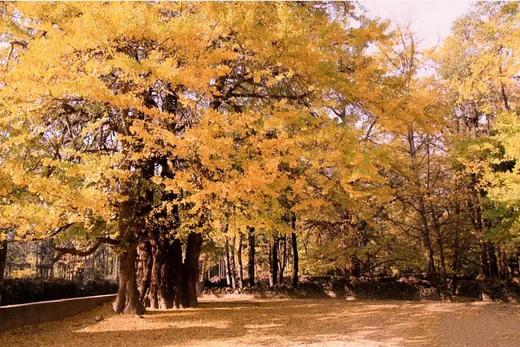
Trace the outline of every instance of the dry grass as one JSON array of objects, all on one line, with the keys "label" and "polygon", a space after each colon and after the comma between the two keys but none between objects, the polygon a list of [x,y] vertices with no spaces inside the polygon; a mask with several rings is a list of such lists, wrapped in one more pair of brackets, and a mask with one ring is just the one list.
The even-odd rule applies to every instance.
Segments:
[{"label": "dry grass", "polygon": [[[114,315],[108,305],[65,320],[26,327],[0,334],[0,346],[160,346],[197,345],[213,346],[234,345],[259,345],[396,346],[520,346],[520,306],[491,303],[430,303],[382,301],[378,302],[349,302],[341,300],[269,299],[264,300],[247,297],[227,297],[223,298],[204,298],[199,309],[163,311],[150,311],[144,317]],[[96,322],[95,317],[103,314],[104,320]]]}]

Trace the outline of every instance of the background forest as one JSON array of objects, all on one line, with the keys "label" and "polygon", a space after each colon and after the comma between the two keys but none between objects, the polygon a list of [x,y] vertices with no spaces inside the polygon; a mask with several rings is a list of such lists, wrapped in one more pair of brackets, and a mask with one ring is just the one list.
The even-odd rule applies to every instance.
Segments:
[{"label": "background forest", "polygon": [[90,279],[108,277],[119,279],[116,312],[142,312],[143,307],[196,306],[196,281],[225,278],[232,288],[252,286],[262,279],[297,287],[302,276],[332,275],[354,278],[422,273],[447,293],[455,276],[515,281],[519,274],[520,130],[520,8],[516,2],[477,3],[454,24],[451,35],[435,49],[419,51],[413,32],[388,22],[369,18],[358,3],[66,3],[1,3],[0,44],[0,284],[7,277],[30,276]]}]

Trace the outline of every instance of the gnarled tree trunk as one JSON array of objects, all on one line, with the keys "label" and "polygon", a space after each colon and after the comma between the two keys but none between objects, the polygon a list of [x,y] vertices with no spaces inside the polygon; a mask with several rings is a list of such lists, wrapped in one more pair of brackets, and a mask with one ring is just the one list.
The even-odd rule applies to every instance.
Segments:
[{"label": "gnarled tree trunk", "polygon": [[136,221],[135,202],[131,200],[124,201],[120,207],[119,220],[119,229],[123,246],[122,252],[119,257],[119,265],[118,274],[119,286],[116,299],[113,305],[114,311],[118,313],[135,314],[142,314],[146,311],[141,300],[137,286],[137,246],[138,222]]},{"label": "gnarled tree trunk", "polygon": [[113,305],[114,311],[118,313],[133,314],[143,314],[145,311],[143,303],[140,301],[136,278],[136,272],[137,248],[135,242],[131,242],[128,246],[120,255],[119,270],[119,287],[116,299]]},{"label": "gnarled tree trunk", "polygon": [[[165,237],[165,233],[158,233],[150,240],[152,264],[151,266],[149,291],[147,296],[149,307],[157,309],[169,309],[174,306],[175,296],[175,277],[178,272],[182,272],[182,251],[177,248],[181,247],[179,240],[170,241]],[[182,283],[182,278],[178,280]],[[179,261],[180,265],[176,263]]]},{"label": "gnarled tree trunk", "polygon": [[139,244],[138,251],[139,262],[138,263],[138,287],[140,295],[140,300],[144,303],[145,307],[150,305],[147,298],[150,287],[151,281],[152,266],[153,264],[152,249],[151,245],[149,241],[144,241]]}]

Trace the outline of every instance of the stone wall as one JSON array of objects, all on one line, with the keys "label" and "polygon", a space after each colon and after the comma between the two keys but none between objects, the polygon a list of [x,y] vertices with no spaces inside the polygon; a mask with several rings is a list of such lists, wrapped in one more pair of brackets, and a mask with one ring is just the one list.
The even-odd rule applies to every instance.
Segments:
[{"label": "stone wall", "polygon": [[24,325],[35,324],[60,319],[83,312],[103,304],[115,300],[115,294],[104,295],[75,298],[22,304],[5,306],[0,306],[0,331],[19,327]]}]

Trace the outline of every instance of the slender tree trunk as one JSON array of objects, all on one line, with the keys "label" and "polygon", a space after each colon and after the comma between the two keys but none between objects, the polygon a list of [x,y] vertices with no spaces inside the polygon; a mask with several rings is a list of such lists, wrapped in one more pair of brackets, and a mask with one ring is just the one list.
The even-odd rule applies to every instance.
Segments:
[{"label": "slender tree trunk", "polygon": [[496,249],[498,270],[499,278],[503,279],[507,279],[509,276],[508,270],[506,264],[506,252],[501,249],[501,248],[497,246]]},{"label": "slender tree trunk", "polygon": [[297,236],[295,232],[292,232],[291,237],[292,250],[293,258],[293,264],[292,283],[293,287],[297,287],[299,283],[299,258],[297,240]]},{"label": "slender tree trunk", "polygon": [[272,245],[271,250],[271,257],[272,255],[271,262],[271,286],[273,286],[277,284],[278,276],[278,245],[279,241],[278,237],[274,236]]},{"label": "slender tree trunk", "polygon": [[[426,215],[426,211],[424,207],[421,207],[420,217],[422,226],[422,234],[423,244],[425,251],[425,256],[427,264],[427,274],[430,275],[434,274],[436,272],[435,267],[434,257],[434,253],[432,244]],[[424,206],[424,203],[420,203],[421,206]],[[421,200],[422,202],[422,197]]]},{"label": "slender tree trunk", "polygon": [[480,264],[481,262],[480,274],[485,278],[489,278],[490,276],[488,261],[488,257],[487,246],[486,242],[481,242],[480,247]]},{"label": "slender tree trunk", "polygon": [[486,278],[496,278],[498,275],[498,269],[495,251],[493,243],[485,240],[485,223],[482,211],[481,202],[481,194],[477,187],[478,178],[473,174],[471,177],[473,188],[472,200],[469,201],[473,215],[472,221],[477,233],[481,238],[481,252],[480,256],[481,264],[481,274]]},{"label": "slender tree trunk", "polygon": [[487,243],[486,241],[486,248],[488,261],[489,269],[489,276],[492,278],[497,278],[499,274],[498,267],[497,256],[495,251],[495,247],[493,243],[488,241]]},{"label": "slender tree trunk", "polygon": [[287,239],[284,235],[281,239],[281,243],[282,253],[281,258],[279,262],[279,279],[278,283],[283,284],[284,280],[284,273],[287,261]]},{"label": "slender tree trunk", "polygon": [[292,225],[291,242],[292,248],[293,264],[292,283],[293,287],[297,287],[299,283],[299,258],[297,241],[296,228],[296,215],[294,214],[292,218]]},{"label": "slender tree trunk", "polygon": [[232,280],[231,265],[229,241],[229,240],[226,234],[225,239],[225,262],[226,278],[226,282],[228,286],[232,286]]},{"label": "slender tree trunk", "polygon": [[248,274],[249,286],[254,288],[255,284],[255,240],[254,229],[253,227],[249,227],[248,234]]},{"label": "slender tree trunk", "polygon": [[462,258],[460,242],[460,231],[461,218],[460,205],[457,201],[455,208],[455,214],[456,218],[455,222],[456,224],[454,228],[453,249],[453,261],[452,268],[455,275],[460,272],[462,268]]},{"label": "slender tree trunk", "polygon": [[461,271],[462,266],[462,262],[460,248],[460,239],[458,227],[456,227],[454,232],[453,247],[453,258],[452,269],[455,274],[456,274]]},{"label": "slender tree trunk", "polygon": [[242,254],[243,234],[241,233],[240,232],[239,241],[237,253],[239,269],[238,268],[239,272],[238,274],[239,276],[239,280],[238,284],[240,289],[242,289],[244,285],[243,276],[243,269]]},{"label": "slender tree trunk", "polygon": [[7,259],[8,244],[7,240],[4,240],[0,242],[0,284],[3,282],[5,274],[5,270]]},{"label": "slender tree trunk", "polygon": [[510,276],[513,280],[514,279],[518,277],[520,272],[519,265],[519,260],[518,253],[513,253],[508,259],[508,264]]},{"label": "slender tree trunk", "polygon": [[233,289],[236,289],[237,285],[236,281],[237,275],[236,277],[237,271],[236,272],[235,252],[236,236],[233,236],[230,251],[230,259],[231,279],[231,285]]},{"label": "slender tree trunk", "polygon": [[443,287],[445,288],[447,283],[446,278],[446,264],[445,257],[444,246],[442,238],[441,228],[438,220],[436,215],[432,211],[431,215],[432,217],[432,221],[436,235],[436,239],[438,250],[439,248],[440,264],[440,276]]}]

